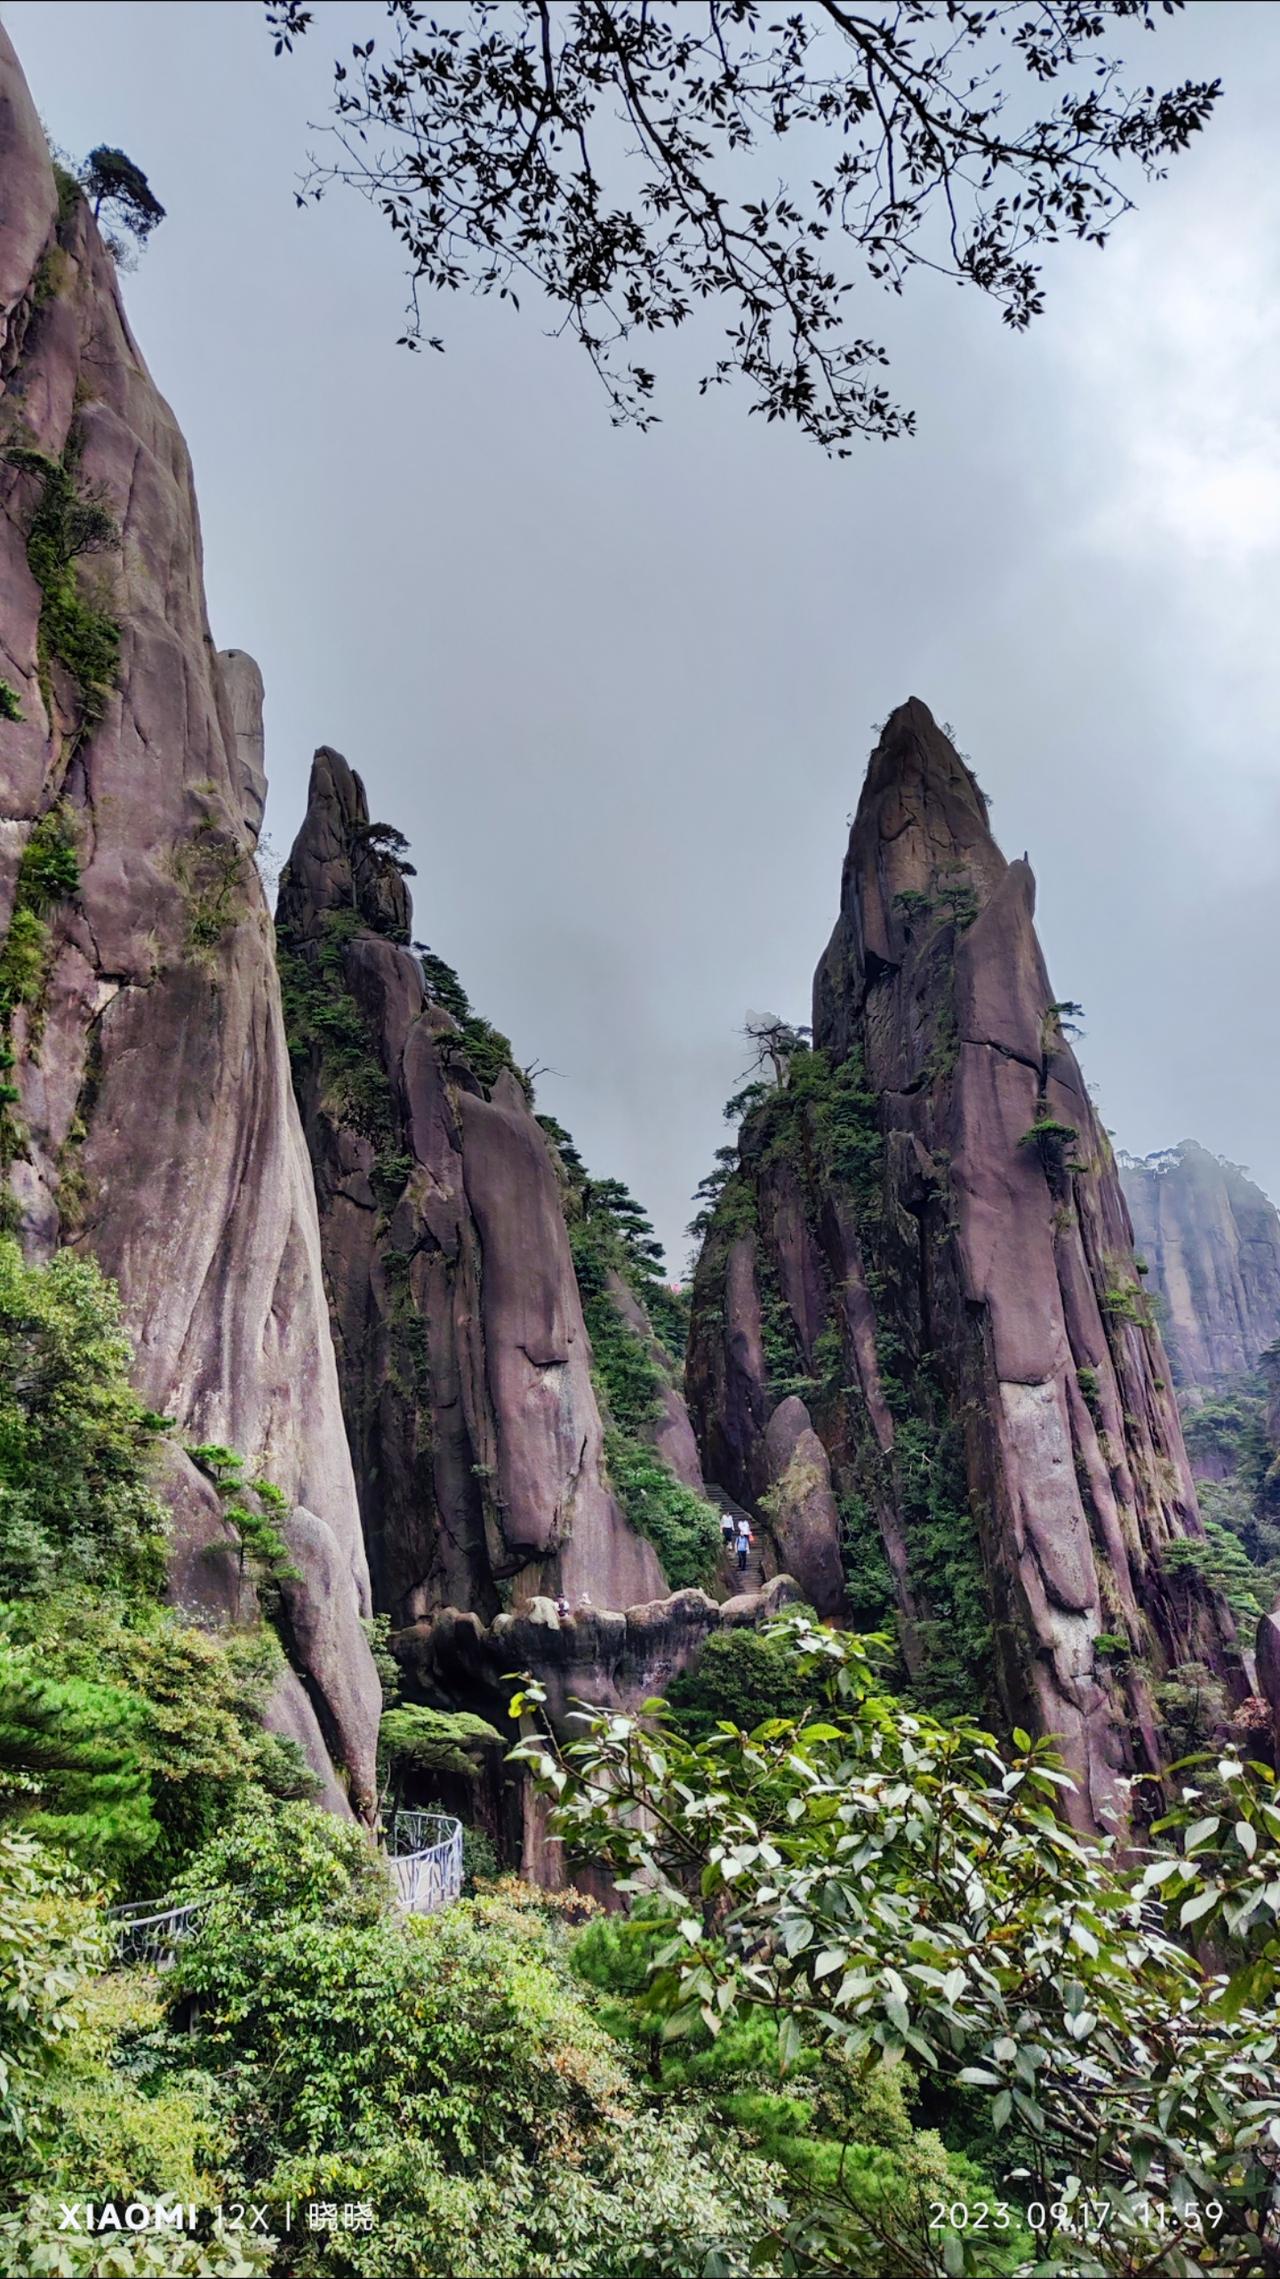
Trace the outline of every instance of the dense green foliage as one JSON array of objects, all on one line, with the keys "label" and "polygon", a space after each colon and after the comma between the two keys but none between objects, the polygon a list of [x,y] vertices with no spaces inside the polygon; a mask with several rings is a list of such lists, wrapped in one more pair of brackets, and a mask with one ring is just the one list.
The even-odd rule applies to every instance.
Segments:
[{"label": "dense green foliage", "polygon": [[[838,1063],[791,1031],[779,1060],[780,1082],[752,1084],[725,1108],[747,1107],[739,1146],[719,1149],[715,1168],[699,1189],[705,1206],[689,1230],[704,1237],[695,1280],[697,1316],[705,1335],[722,1325],[721,1288],[731,1244],[751,1234],[769,1403],[797,1395],[804,1400],[828,1451],[841,1522],[841,1550],[848,1617],[863,1630],[894,1630],[902,1620],[876,1512],[894,1509],[905,1537],[919,1617],[909,1647],[911,1697],[942,1714],[990,1707],[995,1661],[990,1593],[964,1466],[961,1433],[940,1390],[932,1355],[922,1344],[918,1289],[900,1287],[901,1259],[888,1215],[880,1104],[857,1048]],[[778,1191],[800,1195],[812,1240],[810,1255],[828,1280],[826,1325],[807,1355],[780,1281],[769,1222]],[[876,1312],[876,1350],[881,1390],[894,1422],[894,1448],[886,1455],[872,1430],[843,1319],[837,1281],[850,1232],[856,1238],[867,1290]],[[958,890],[945,896],[948,924],[960,924],[969,908]],[[831,1263],[832,1215],[841,1215],[836,1264]],[[769,1518],[776,1490],[758,1504]]]},{"label": "dense green foliage", "polygon": [[110,608],[84,591],[76,566],[83,557],[117,548],[120,534],[102,489],[84,483],[79,475],[80,443],[74,431],[61,457],[55,459],[24,444],[11,443],[5,455],[10,465],[35,478],[40,490],[28,529],[26,558],[43,597],[36,644],[45,703],[53,708],[52,666],[60,664],[76,687],[79,716],[77,738],[100,720],[118,674],[120,627]]},{"label": "dense green foliage", "polygon": [[104,1945],[76,1873],[65,1858],[36,1841],[29,1832],[0,1827],[0,2139],[22,2140],[29,2134],[31,2106],[39,2098],[63,2041],[77,2023],[77,1997],[90,1969],[103,1958]]},{"label": "dense green foliage", "polygon": [[751,1731],[770,1717],[801,1718],[820,1698],[778,1635],[745,1625],[709,1634],[696,1663],[673,1681],[667,1696],[673,1726],[693,1743],[710,1739],[724,1720]]},{"label": "dense green foliage", "polygon": [[[932,2275],[999,2269],[1000,2234],[975,2228],[953,2202],[1012,2202],[1050,2272],[1256,2273],[1275,2261],[1280,2217],[1280,1800],[1275,1772],[1230,1755],[1185,1773],[1175,1806],[1154,1822],[1147,1856],[1073,1835],[1058,1811],[1069,1782],[1048,1745],[1015,1732],[1009,1760],[972,1721],[941,1722],[889,1695],[859,1642],[793,1616],[777,1630],[799,1679],[822,1697],[816,1717],[771,1719],[691,1745],[671,1722],[593,1715],[568,1747],[531,1735],[518,1750],[554,1803],[553,1826],[572,1854],[606,1863],[643,1902],[644,1969],[614,1976],[649,2044],[701,2051],[754,2019],[767,2022],[777,2063],[808,2099],[815,2055],[844,2085],[821,2119],[851,2150],[843,2165],[783,2159],[789,2203],[778,2220],[760,2222],[759,2256],[799,2273]],[[887,2068],[907,2064],[952,2146],[986,2137],[990,2188],[868,2190],[856,2150],[867,2143],[858,2105]],[[536,1686],[516,1706],[537,1707]]]},{"label": "dense green foliage", "polygon": [[29,1832],[82,1859],[110,1869],[152,1849],[158,1837],[139,1743],[142,1714],[140,1703],[123,1689],[80,1679],[60,1679],[48,1674],[45,1657],[10,1650],[7,1640],[0,1647],[0,1820],[23,1823]]},{"label": "dense green foliage", "polygon": [[[261,1731],[261,1705],[280,1668],[280,1645],[256,1615],[220,1635],[197,1629],[159,1599],[164,1526],[150,1478],[166,1425],[131,1394],[115,1297],[92,1264],[64,1254],[46,1268],[26,1268],[9,1239],[0,1248],[0,1489],[10,1574],[0,1618],[0,2134],[5,2268],[90,2273],[248,2272],[599,2275],[697,2274],[718,2241],[731,2271],[744,2268],[752,2205],[768,2198],[771,2172],[746,2151],[725,2171],[713,2112],[697,2099],[660,2118],[625,2055],[600,2028],[568,1963],[568,1911],[506,1886],[429,1921],[396,1913],[385,1868],[363,1832],[317,1811],[297,1749]],[[104,1898],[165,1892],[202,1900],[199,1928],[161,1978],[105,1965]],[[209,1443],[189,1452],[214,1485],[259,1592],[280,1570],[284,1500],[229,1449]],[[410,1706],[387,1709],[383,1758],[392,1775],[467,1771],[500,1736],[480,1718]],[[199,2240],[64,2241],[56,2223],[63,2200],[190,2200],[205,2212]],[[278,2248],[216,2237],[211,2211],[249,2196],[274,2208],[313,2201],[372,2207],[369,2228],[309,2232]],[[497,1864],[472,1841],[471,1876]]]},{"label": "dense green foliage", "polygon": [[[650,2081],[670,2108],[692,2094],[709,2101],[730,2140],[752,2146],[777,2169],[787,2202],[847,2196],[890,2251],[898,2237],[918,2227],[925,2203],[994,2200],[1000,2197],[982,2169],[912,2115],[918,2097],[916,2076],[907,2064],[873,2066],[859,2076],[818,2045],[816,2036],[782,2059],[775,2022],[744,2008],[714,2034],[701,2022],[675,2040],[665,2040],[648,1994],[659,1954],[670,1934],[666,1916],[640,1898],[629,1917],[608,1917],[588,1925],[574,1945],[573,1967],[600,1994],[600,2023],[647,2060]],[[1034,2245],[1025,2225],[1015,2221],[990,2243],[980,2268],[991,2273],[1011,2272]]]},{"label": "dense green foliage", "polygon": [[379,1727],[380,1788],[389,1789],[394,1804],[408,1774],[450,1775],[471,1781],[478,1778],[485,1749],[502,1746],[502,1736],[484,1719],[468,1711],[446,1711],[419,1704],[405,1704],[385,1708]]},{"label": "dense green foliage", "polygon": [[[565,1764],[535,1739],[524,1749],[558,1797],[564,1840],[638,1875],[645,1896],[628,1922],[505,1883],[430,1919],[401,1917],[367,1836],[314,1808],[304,1767],[257,1720],[281,1650],[261,1621],[210,1636],[158,1600],[153,1550],[162,1533],[148,1475],[164,1426],[135,1402],[111,1291],[83,1260],[29,1269],[4,1245],[4,1487],[38,1538],[90,1544],[77,1573],[8,1597],[0,1622],[0,2166],[8,2267],[73,2273],[463,2274],[463,2279],[705,2279],[705,2274],[1011,2273],[1050,2245],[1027,2211],[1074,2174],[1131,2245],[1140,2188],[1178,2211],[1174,2251],[1214,2196],[1216,2269],[1236,2273],[1273,2173],[1275,1963],[1280,1949],[1280,1819],[1271,1778],[1227,1760],[1152,1833],[1159,1852],[1125,1864],[1072,1838],[1049,1810],[1063,1779],[1042,1747],[1006,1764],[971,1724],[941,1724],[889,1696],[859,1646],[808,1621],[715,1637],[655,1731],[624,1717],[594,1721]],[[115,1889],[200,1898],[198,1926],[159,1978],[105,1964],[100,1904]],[[203,2233],[157,2262],[148,2243],[59,2242],[61,2201],[166,2195],[204,2209]],[[455,1775],[495,1738],[480,1719],[392,1705],[384,1719],[384,1763]],[[370,2208],[368,2226],[308,2229],[275,2246],[217,2239],[208,2212],[239,2200]],[[229,1449],[193,1451],[230,1504],[247,1496],[265,1524],[284,1515]],[[1233,1976],[1202,1970],[1173,1933],[1204,1931]],[[983,2239],[958,2226],[956,2207],[1007,2209]],[[97,1528],[62,1525],[101,1476]],[[1098,2269],[1130,2269],[1104,2241]]]},{"label": "dense green foliage", "polygon": [[[20,1153],[25,1142],[14,1111],[20,1094],[10,1075],[15,1065],[12,1032],[13,1018],[19,1006],[27,1008],[29,1036],[39,1036],[51,941],[47,915],[53,906],[78,892],[79,878],[74,821],[68,808],[61,803],[39,818],[31,828],[19,863],[9,927],[0,950],[0,1171]],[[9,1223],[11,1208],[6,1187],[0,1206],[0,1224]]]},{"label": "dense green foliage", "polygon": [[16,1240],[0,1236],[0,1596],[22,1597],[79,1582],[146,1590],[158,1587],[162,1570],[162,1513],[150,1483],[148,1461],[163,1423],[142,1406],[127,1381],[128,1353],[113,1292],[92,1261],[61,1252],[47,1268],[25,1266]]},{"label": "dense green foliage", "polygon": [[443,2275],[608,2279],[702,2272],[706,2251],[721,2242],[731,2270],[743,2269],[751,2206],[767,2196],[768,2171],[748,2154],[724,2170],[704,2106],[695,2102],[660,2120],[572,1974],[556,1907],[512,1886],[427,1920],[396,1915],[383,1869],[362,1835],[305,1805],[239,1817],[190,1864],[189,1889],[217,1893],[171,1971],[150,1984],[132,1972],[91,1980],[76,1923],[55,1925],[39,1958],[49,1981],[26,2065],[32,2133],[4,2156],[11,2197],[40,2194],[26,2237],[61,2195],[180,2196],[206,2209],[220,2201],[369,2206],[369,2227],[296,2233],[273,2267],[306,2274]]},{"label": "dense green foliage", "polygon": [[879,1524],[863,1493],[847,1489],[838,1502],[845,1607],[850,1625],[861,1633],[894,1635],[897,1621],[897,1601],[892,1573]]},{"label": "dense green foliage", "polygon": [[923,1662],[910,1687],[912,1697],[939,1715],[994,1714],[995,1654],[989,1592],[964,1474],[959,1429],[945,1415],[941,1399],[931,1397],[926,1373],[917,1378],[916,1397],[924,1414],[897,1419],[895,1453],[900,1502],[911,1549],[912,1575],[925,1611],[915,1627],[924,1650]]},{"label": "dense green foliage", "polygon": [[144,173],[123,150],[101,144],[89,153],[80,170],[79,180],[92,204],[95,218],[102,218],[105,208],[107,223],[124,228],[139,246],[145,245],[154,227],[165,218],[165,209],[156,198]]},{"label": "dense green foliage", "polygon": [[[661,1252],[648,1219],[620,1182],[590,1180],[560,1126],[548,1129],[566,1169],[570,1244],[593,1357],[593,1378],[605,1417],[605,1454],[610,1482],[631,1524],[654,1544],[671,1589],[705,1585],[713,1576],[720,1551],[720,1525],[717,1511],[670,1472],[651,1444],[651,1428],[661,1415],[664,1382],[676,1382],[675,1329],[684,1330],[684,1308],[660,1281]],[[622,1311],[628,1292],[650,1326],[648,1338]]]},{"label": "dense green foliage", "polygon": [[[128,1384],[129,1353],[114,1292],[92,1260],[62,1252],[46,1267],[27,1267],[12,1237],[0,1237],[0,1819],[26,1826],[129,1891],[158,1891],[221,1821],[254,1794],[307,1795],[315,1786],[295,1744],[262,1732],[259,1712],[281,1668],[281,1649],[250,1608],[245,1626],[216,1637],[161,1602],[166,1524],[152,1478],[167,1420],[148,1412]],[[199,1454],[239,1477],[230,1451],[205,1449]]]},{"label": "dense green foliage", "polygon": [[631,1524],[654,1544],[666,1581],[673,1590],[707,1585],[713,1575],[720,1548],[720,1523],[716,1510],[694,1491],[676,1479],[653,1449],[623,1433],[606,1427],[605,1453],[610,1481]]},{"label": "dense green foliage", "polygon": [[1262,1371],[1245,1374],[1207,1399],[1183,1406],[1183,1433],[1193,1461],[1224,1475],[1198,1483],[1198,1496],[1205,1525],[1205,1539],[1174,1546],[1175,1561],[1192,1567],[1225,1596],[1239,1624],[1248,1632],[1280,1595],[1280,1490],[1276,1475],[1280,1462],[1269,1438],[1267,1369],[1276,1367],[1275,1351],[1263,1356]]}]

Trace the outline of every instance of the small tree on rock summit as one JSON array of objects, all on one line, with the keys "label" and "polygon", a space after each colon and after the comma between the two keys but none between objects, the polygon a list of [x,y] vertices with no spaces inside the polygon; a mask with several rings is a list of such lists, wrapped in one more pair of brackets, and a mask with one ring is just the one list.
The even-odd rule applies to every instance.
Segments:
[{"label": "small tree on rock summit", "polygon": [[118,261],[127,248],[116,232],[124,230],[139,249],[144,248],[154,227],[165,218],[165,209],[151,191],[146,175],[124,151],[103,144],[90,152],[79,171],[80,184],[93,205],[94,219],[107,221],[106,242]]}]

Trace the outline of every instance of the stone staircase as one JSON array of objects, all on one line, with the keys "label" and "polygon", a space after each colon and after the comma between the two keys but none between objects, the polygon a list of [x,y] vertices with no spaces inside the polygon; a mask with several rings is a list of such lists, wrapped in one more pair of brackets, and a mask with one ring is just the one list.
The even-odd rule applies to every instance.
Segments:
[{"label": "stone staircase", "polygon": [[736,1551],[731,1550],[722,1553],[717,1567],[716,1594],[721,1600],[744,1593],[762,1590],[767,1579],[764,1557],[763,1532],[758,1522],[724,1490],[709,1482],[705,1489],[707,1499],[721,1514],[726,1512],[736,1520],[746,1516],[754,1538],[745,1573],[739,1573]]}]

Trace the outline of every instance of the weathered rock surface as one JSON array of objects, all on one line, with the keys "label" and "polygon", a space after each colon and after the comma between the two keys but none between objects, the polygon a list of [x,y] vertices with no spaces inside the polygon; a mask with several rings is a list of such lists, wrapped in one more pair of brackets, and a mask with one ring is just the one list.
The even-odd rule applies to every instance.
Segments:
[{"label": "weathered rock surface", "polygon": [[[687,1384],[705,1469],[776,1529],[789,1567],[817,1559],[834,1575],[838,1513],[853,1587],[873,1600],[877,1561],[911,1674],[945,1706],[979,1708],[1056,1735],[1082,1790],[1081,1818],[1097,1822],[1126,1808],[1126,1775],[1161,1759],[1152,1678],[1192,1658],[1242,1684],[1229,1613],[1200,1582],[1163,1564],[1167,1544],[1202,1532],[1166,1359],[1135,1265],[1131,1227],[1112,1156],[1064,1033],[1034,930],[1034,881],[1025,860],[1007,863],[995,845],[975,778],[917,699],[892,714],[873,756],[848,846],[839,919],[814,981],[813,1051],[794,1055],[788,1080],[746,1118],[737,1172],[720,1199],[696,1277]],[[784,1482],[800,1456],[807,1493],[788,1496]]]},{"label": "weathered rock surface", "polygon": [[[534,1672],[546,1690],[546,1715],[565,1739],[573,1738],[572,1712],[579,1702],[634,1712],[648,1697],[665,1694],[674,1678],[697,1657],[708,1636],[719,1628],[760,1623],[798,1597],[797,1585],[789,1575],[778,1575],[761,1590],[746,1592],[719,1603],[700,1590],[689,1589],[617,1612],[587,1607],[561,1619],[551,1598],[542,1595],[487,1625],[475,1614],[449,1607],[410,1627],[397,1642],[405,1668],[425,1696],[467,1701],[504,1729],[513,1673]],[[548,1843],[545,1811],[525,1782],[505,1781],[498,1804],[506,1846],[530,1881],[555,1887],[568,1881],[557,1846]]]},{"label": "weathered rock surface", "polygon": [[1120,1157],[1120,1175],[1139,1253],[1149,1264],[1151,1285],[1163,1302],[1163,1330],[1177,1386],[1188,1391],[1213,1388],[1255,1368],[1264,1349],[1280,1335],[1280,1213],[1240,1166],[1224,1161],[1189,1139],[1148,1158]]},{"label": "weathered rock surface", "polygon": [[555,1164],[517,1074],[508,1067],[477,1076],[457,1020],[426,992],[420,960],[408,946],[410,903],[402,874],[371,840],[364,786],[339,755],[324,749],[315,755],[307,814],[281,881],[278,920],[299,1098],[315,1175],[335,1342],[377,1602],[402,1627],[445,1605],[488,1619],[545,1591],[616,1608],[659,1596],[664,1582],[653,1546],[630,1527],[604,1476],[602,1426]]},{"label": "weathered rock surface", "polygon": [[620,1274],[611,1270],[607,1277],[607,1296],[621,1319],[639,1339],[658,1376],[660,1413],[646,1430],[646,1436],[674,1477],[698,1494],[705,1492],[696,1439],[676,1370],[657,1337],[642,1305]]},{"label": "weathered rock surface", "polygon": [[[8,40],[0,31],[0,422],[0,671],[16,693],[21,719],[0,722],[0,923],[8,924],[33,828],[57,811],[78,860],[79,887],[43,911],[38,970],[10,1022],[18,1102],[5,1124],[5,1178],[13,1221],[35,1257],[68,1242],[91,1250],[120,1287],[142,1394],[190,1439],[230,1444],[297,1506],[286,1531],[305,1581],[291,1590],[296,1666],[276,1706],[334,1790],[330,1753],[360,1810],[371,1805],[380,1687],[359,1619],[369,1610],[368,1580],[324,1298],[310,1171],[290,1086],[269,918],[251,854],[261,809],[260,679],[248,658],[216,659],[205,614],[198,522],[186,446],[131,337],[112,267],[83,196],[59,196],[42,133]],[[119,628],[119,667],[99,706],[41,633],[43,595],[28,560],[28,535],[57,478],[81,505],[104,508],[116,527],[80,586]],[[193,1467],[174,1458],[175,1590],[216,1617],[223,1525]]]},{"label": "weathered rock surface", "polygon": [[241,818],[250,840],[256,845],[260,833],[267,792],[263,715],[264,690],[261,672],[255,660],[242,650],[228,650],[217,653],[217,666],[228,709],[238,766],[241,801]]}]

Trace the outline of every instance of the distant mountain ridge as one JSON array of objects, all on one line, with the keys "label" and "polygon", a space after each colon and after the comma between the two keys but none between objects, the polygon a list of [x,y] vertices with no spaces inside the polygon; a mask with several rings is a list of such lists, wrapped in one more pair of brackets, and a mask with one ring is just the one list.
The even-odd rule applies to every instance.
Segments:
[{"label": "distant mountain ridge", "polygon": [[1116,1159],[1139,1253],[1149,1268],[1149,1285],[1162,1300],[1163,1330],[1178,1388],[1212,1388],[1255,1368],[1263,1352],[1280,1334],[1280,1212],[1244,1169],[1189,1139],[1144,1158],[1122,1154]]}]

